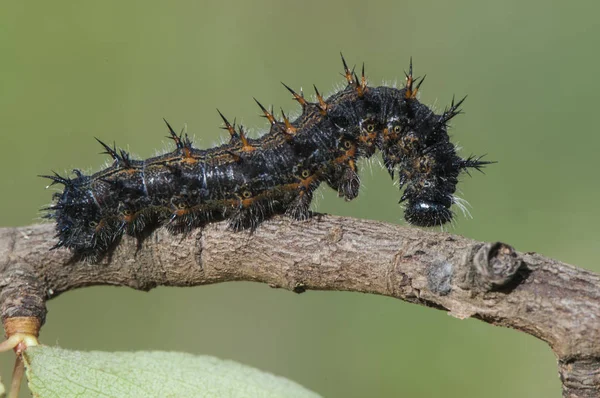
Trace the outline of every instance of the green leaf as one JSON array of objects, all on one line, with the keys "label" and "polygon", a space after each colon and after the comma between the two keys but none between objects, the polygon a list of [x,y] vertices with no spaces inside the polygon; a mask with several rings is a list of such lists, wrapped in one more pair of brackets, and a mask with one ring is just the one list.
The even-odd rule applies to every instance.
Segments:
[{"label": "green leaf", "polygon": [[54,347],[38,346],[28,348],[24,356],[30,388],[34,396],[42,398],[57,397],[63,398],[74,397],[289,397],[316,398],[318,395],[289,380],[231,361],[205,356],[198,356],[182,353],[158,352],[118,352],[114,353],[102,352],[86,352],[72,351]]}]

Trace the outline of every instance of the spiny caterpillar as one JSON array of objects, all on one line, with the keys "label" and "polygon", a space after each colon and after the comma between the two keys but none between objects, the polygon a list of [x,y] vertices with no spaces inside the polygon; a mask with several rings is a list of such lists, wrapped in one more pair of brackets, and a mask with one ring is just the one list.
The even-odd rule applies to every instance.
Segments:
[{"label": "spiny caterpillar", "polygon": [[187,134],[178,134],[166,123],[176,147],[173,152],[143,160],[134,160],[124,150],[109,146],[98,140],[113,161],[111,166],[92,175],[74,169],[75,178],[69,178],[58,175],[43,176],[63,185],[65,190],[54,194],[54,202],[45,217],[56,220],[58,243],[52,248],[65,247],[93,261],[104,254],[124,233],[139,237],[160,226],[165,226],[174,232],[184,232],[211,222],[227,220],[233,230],[255,229],[261,221],[275,214],[284,214],[299,220],[310,218],[309,208],[315,190],[323,181],[349,201],[359,194],[360,182],[357,167],[357,159],[371,157],[377,150],[381,151],[385,167],[392,177],[398,171],[400,189],[405,188],[399,202],[406,202],[404,216],[410,224],[427,227],[441,225],[452,220],[451,204],[459,203],[454,195],[459,175],[470,168],[479,170],[488,163],[479,157],[460,158],[447,133],[448,121],[461,112],[459,108],[464,99],[452,104],[439,116],[417,100],[417,94],[424,79],[413,78],[411,62],[404,89],[368,86],[363,69],[361,78],[348,67],[342,55],[346,88],[325,99],[316,88],[316,102],[312,103],[284,84],[302,108],[302,114],[292,122],[283,112],[281,121],[257,101],[270,126],[269,132],[257,139],[247,138],[243,127],[232,124],[219,112],[231,139],[227,144],[204,150],[194,148]]}]

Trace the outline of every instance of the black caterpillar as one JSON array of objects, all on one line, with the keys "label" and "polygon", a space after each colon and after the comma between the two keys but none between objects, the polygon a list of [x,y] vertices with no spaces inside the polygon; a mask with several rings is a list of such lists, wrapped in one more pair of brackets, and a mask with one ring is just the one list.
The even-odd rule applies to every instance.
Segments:
[{"label": "black caterpillar", "polygon": [[454,195],[459,175],[470,168],[480,169],[488,163],[479,157],[460,158],[447,133],[448,121],[461,112],[459,108],[464,99],[452,104],[439,116],[417,100],[416,95],[424,79],[413,78],[411,63],[404,88],[368,87],[363,68],[361,77],[348,67],[342,55],[345,78],[349,84],[325,100],[316,88],[316,102],[312,103],[284,84],[302,108],[302,114],[293,122],[284,113],[280,122],[257,101],[271,125],[269,132],[258,139],[247,138],[243,127],[232,124],[219,112],[231,137],[229,143],[205,150],[196,149],[186,134],[177,135],[167,122],[176,149],[172,152],[145,160],[133,160],[127,152],[109,146],[98,140],[114,161],[111,166],[92,175],[85,175],[74,169],[75,177],[42,176],[64,185],[64,192],[54,194],[54,202],[45,217],[56,220],[58,243],[52,248],[65,247],[93,261],[105,253],[124,233],[140,237],[159,226],[165,226],[175,232],[183,232],[225,218],[234,230],[253,229],[263,220],[275,214],[285,214],[295,219],[308,219],[313,192],[324,181],[348,201],[358,196],[360,183],[356,163],[359,158],[372,156],[377,149],[381,151],[384,164],[391,176],[398,170],[400,187],[405,189],[399,202],[406,202],[404,216],[410,224],[429,227],[448,223],[454,217],[450,208],[457,200]]}]

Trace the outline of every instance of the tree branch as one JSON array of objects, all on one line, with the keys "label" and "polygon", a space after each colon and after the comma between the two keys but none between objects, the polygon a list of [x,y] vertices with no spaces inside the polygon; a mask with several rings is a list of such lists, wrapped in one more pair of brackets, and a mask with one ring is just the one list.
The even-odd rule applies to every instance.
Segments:
[{"label": "tree branch", "polygon": [[518,253],[504,243],[483,243],[452,235],[370,221],[330,216],[318,216],[309,221],[300,223],[277,217],[263,224],[253,233],[228,231],[224,223],[213,224],[185,235],[172,235],[160,228],[141,243],[130,237],[124,237],[113,253],[96,265],[75,261],[68,250],[48,250],[54,243],[54,225],[46,224],[0,229],[0,310],[4,323],[13,318],[37,318],[43,324],[46,301],[69,290],[92,285],[118,285],[146,291],[158,286],[191,286],[231,281],[255,281],[301,293],[306,290],[342,290],[378,294],[448,311],[458,318],[474,317],[491,324],[521,330],[547,342],[557,355],[564,397],[600,397],[600,275],[533,253]]}]

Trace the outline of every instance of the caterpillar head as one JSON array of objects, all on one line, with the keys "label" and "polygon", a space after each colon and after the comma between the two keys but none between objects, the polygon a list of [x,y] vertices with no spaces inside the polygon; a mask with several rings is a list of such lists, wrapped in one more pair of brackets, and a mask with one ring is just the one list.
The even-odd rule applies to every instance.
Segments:
[{"label": "caterpillar head", "polygon": [[410,201],[406,207],[404,214],[406,221],[413,225],[425,227],[440,226],[452,220],[453,215],[452,211],[444,204],[437,202],[425,200],[417,200],[415,201]]}]

